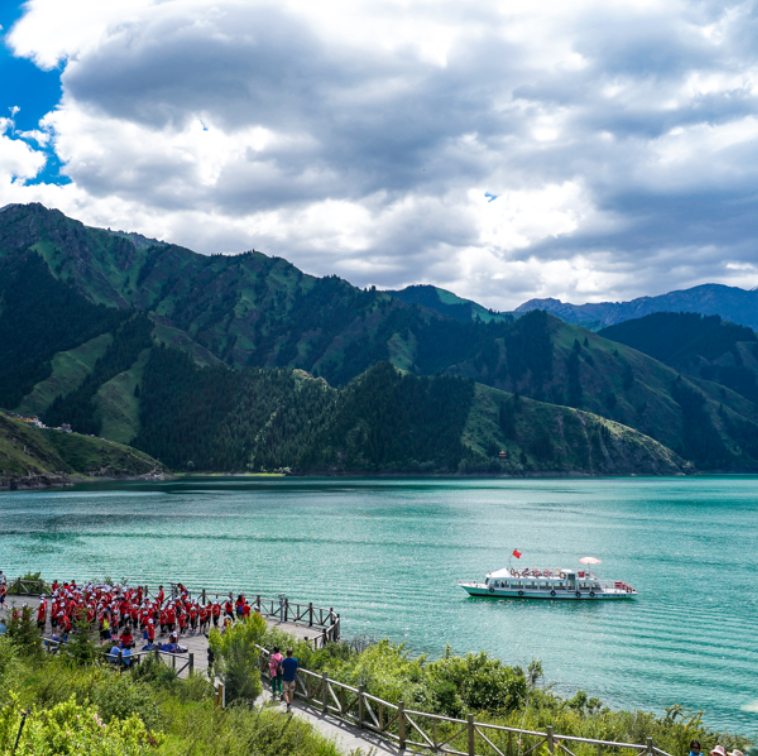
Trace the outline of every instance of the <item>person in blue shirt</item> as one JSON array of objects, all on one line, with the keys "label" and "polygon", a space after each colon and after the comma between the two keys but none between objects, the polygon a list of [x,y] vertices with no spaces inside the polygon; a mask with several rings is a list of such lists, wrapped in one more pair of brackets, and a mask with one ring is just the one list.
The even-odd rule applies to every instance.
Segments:
[{"label": "person in blue shirt", "polygon": [[121,654],[122,656],[122,660],[123,666],[127,667],[130,666],[132,659],[132,650],[128,647],[123,647]]},{"label": "person in blue shirt", "polygon": [[284,698],[287,705],[286,711],[290,712],[294,697],[296,681],[296,673],[299,665],[297,659],[293,657],[293,652],[290,647],[286,652],[286,658],[281,662],[282,674],[282,683]]},{"label": "person in blue shirt", "polygon": [[701,756],[701,746],[699,740],[692,740],[690,744],[690,752],[689,756]]},{"label": "person in blue shirt", "polygon": [[109,660],[115,664],[119,664],[121,659],[121,647],[119,643],[114,644],[109,653]]}]

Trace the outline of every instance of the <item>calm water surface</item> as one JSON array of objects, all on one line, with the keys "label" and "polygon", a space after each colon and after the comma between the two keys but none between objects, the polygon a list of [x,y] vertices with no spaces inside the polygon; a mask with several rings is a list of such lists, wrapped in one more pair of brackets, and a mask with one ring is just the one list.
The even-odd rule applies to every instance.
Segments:
[{"label": "calm water surface", "polygon": [[[46,577],[90,579],[107,575],[152,585],[180,580],[193,587],[277,595],[333,607],[342,614],[344,632],[403,640],[415,651],[439,654],[448,643],[459,653],[484,649],[510,663],[525,664],[538,657],[558,693],[569,695],[579,687],[613,706],[661,710],[674,703],[704,711],[707,723],[755,736],[758,715],[742,709],[758,699],[758,563],[758,479],[748,477],[508,481],[317,479],[217,479],[172,483],[93,486],[64,491],[0,493],[0,568],[11,576],[40,569]],[[641,592],[637,601],[598,603],[470,599],[456,584],[459,579],[476,578],[505,565],[514,546],[523,552],[520,566],[575,567],[586,554],[601,558],[600,577],[628,580]]]}]

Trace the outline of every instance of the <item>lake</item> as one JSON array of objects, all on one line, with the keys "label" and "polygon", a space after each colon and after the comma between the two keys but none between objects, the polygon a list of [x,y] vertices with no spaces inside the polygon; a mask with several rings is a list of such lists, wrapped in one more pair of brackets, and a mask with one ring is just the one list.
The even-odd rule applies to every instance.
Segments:
[{"label": "lake", "polygon": [[[277,596],[333,607],[342,617],[343,633],[404,641],[415,652],[440,654],[448,643],[458,653],[485,650],[511,664],[525,665],[537,657],[558,694],[570,695],[580,687],[610,706],[661,711],[673,703],[704,711],[707,724],[754,736],[758,715],[745,709],[758,699],[757,541],[758,537],[758,479],[745,475],[688,478],[473,480],[449,479],[386,479],[206,478],[175,482],[88,485],[66,490],[0,493],[0,567],[9,577],[40,570],[46,578],[86,580],[108,576],[151,585],[180,581],[191,587]],[[519,567],[579,567],[580,556],[600,558],[599,577],[626,580],[640,591],[638,600],[599,603],[472,599],[456,585],[459,579],[481,579],[487,571],[505,566],[514,547],[522,551]]]}]

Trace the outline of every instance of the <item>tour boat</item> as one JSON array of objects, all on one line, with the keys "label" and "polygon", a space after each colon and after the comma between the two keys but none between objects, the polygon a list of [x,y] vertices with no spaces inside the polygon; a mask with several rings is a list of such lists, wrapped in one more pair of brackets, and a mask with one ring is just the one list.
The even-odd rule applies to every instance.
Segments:
[{"label": "tour boat", "polygon": [[578,570],[570,569],[542,570],[526,568],[520,571],[511,567],[506,568],[488,574],[483,582],[462,581],[458,584],[472,596],[503,598],[528,598],[586,600],[627,599],[637,597],[637,592],[628,582],[600,580],[594,572],[588,569]]}]

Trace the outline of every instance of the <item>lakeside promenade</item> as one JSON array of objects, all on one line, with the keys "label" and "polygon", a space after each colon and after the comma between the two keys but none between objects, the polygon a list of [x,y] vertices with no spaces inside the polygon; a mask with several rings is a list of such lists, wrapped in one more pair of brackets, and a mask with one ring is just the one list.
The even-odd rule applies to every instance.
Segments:
[{"label": "lakeside promenade", "polygon": [[[405,751],[377,734],[359,727],[329,712],[324,712],[317,706],[296,696],[291,714],[309,723],[327,738],[334,740],[339,750],[345,754],[361,752],[367,756],[397,756]],[[188,649],[187,653],[175,654],[161,653],[162,662],[181,670],[178,675],[185,678],[188,673],[188,662],[191,653],[195,672],[206,673],[208,668],[208,640],[206,635],[200,633],[193,635],[182,635],[180,641]],[[267,626],[289,634],[303,641],[320,644],[324,633],[319,628],[289,621],[284,621],[274,616],[265,616]],[[0,620],[8,621],[13,605],[20,607],[26,603],[36,613],[41,598],[33,595],[13,595],[7,597],[4,610],[0,610]],[[275,705],[283,709],[284,704],[277,702],[272,704],[268,683],[263,679],[263,692],[256,702],[256,706]],[[48,615],[43,637],[50,638],[53,633]],[[138,652],[145,643],[140,637],[134,651]]]},{"label": "lakeside promenade", "polygon": [[[513,756],[516,745],[520,756],[536,755],[545,746],[548,756],[583,756],[588,747],[597,756],[631,751],[631,756],[672,756],[655,745],[651,737],[646,737],[646,743],[627,743],[555,733],[553,726],[546,726],[544,732],[496,724],[486,719],[477,722],[473,713],[467,714],[465,719],[433,714],[427,711],[407,708],[402,700],[393,703],[371,694],[360,684],[357,688],[328,677],[326,672],[319,673],[303,668],[298,671],[295,704],[290,714],[310,723],[323,735],[333,740],[340,751],[346,754],[400,754],[423,751],[461,756]],[[204,634],[182,636],[182,641],[189,651],[179,654],[157,652],[163,662],[175,667],[178,674],[184,677],[192,669],[200,673],[208,669],[207,658],[208,641]],[[287,615],[285,599],[280,596],[281,616],[265,617],[267,624],[318,645],[319,638],[312,638],[314,627],[301,624],[305,616],[295,604],[295,616],[300,617],[300,622],[286,622],[281,619]],[[263,692],[256,702],[257,706],[280,707],[280,702],[271,701],[267,683],[268,671],[266,663],[261,664]],[[33,610],[40,604],[37,596],[11,596],[11,606],[6,605],[3,613],[6,617],[14,606],[26,605]],[[328,615],[332,630],[339,626],[339,618],[330,608]],[[309,603],[307,616],[312,622],[314,606]],[[223,686],[217,686],[217,704],[221,701]],[[264,662],[270,652],[258,646]],[[256,606],[261,606],[261,597],[256,597]],[[319,622],[323,624],[324,618],[319,610]],[[327,639],[328,629],[320,636]],[[45,630],[49,633],[50,625],[48,620]]]}]

